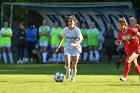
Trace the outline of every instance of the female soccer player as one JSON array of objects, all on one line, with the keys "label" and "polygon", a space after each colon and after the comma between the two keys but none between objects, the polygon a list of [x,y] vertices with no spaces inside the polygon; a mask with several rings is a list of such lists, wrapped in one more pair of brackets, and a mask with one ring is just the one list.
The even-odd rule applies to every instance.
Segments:
[{"label": "female soccer player", "polygon": [[59,44],[56,50],[56,52],[57,52],[61,45],[64,38],[66,38],[66,43],[64,47],[64,56],[65,62],[66,76],[65,74],[66,78],[67,79],[69,78],[71,69],[70,68],[70,56],[72,60],[72,71],[71,75],[72,73],[71,80],[73,82],[75,82],[75,78],[77,71],[77,64],[79,56],[82,51],[80,44],[83,38],[83,37],[80,30],[76,25],[77,24],[77,20],[75,16],[73,14],[72,16],[68,16],[66,20],[66,25],[67,23],[68,27],[65,27],[63,30],[62,36],[60,40]]},{"label": "female soccer player", "polygon": [[[7,57],[6,52],[8,52],[9,57],[10,59],[10,63],[12,63],[13,65],[14,61],[13,63],[13,58],[11,50],[11,40],[12,34],[12,30],[9,26],[8,28],[8,21],[5,21],[4,24],[4,26],[1,30],[1,41],[3,52],[3,54],[4,62],[7,63]],[[6,50],[7,50],[7,51],[6,51]]]},{"label": "female soccer player", "polygon": [[[140,27],[137,23],[137,21],[134,17],[130,17],[129,19],[129,23],[130,25],[129,26],[135,30],[138,30],[136,31],[140,32]],[[125,62],[125,61],[127,57],[125,55],[125,57],[120,59],[119,62],[116,63],[116,66],[118,70],[119,68],[121,63]],[[137,61],[136,59],[135,61]]]},{"label": "female soccer player", "polygon": [[39,28],[39,36],[40,36],[39,40],[39,44],[41,48],[42,55],[43,61],[43,63],[47,63],[46,56],[47,58],[47,51],[46,53],[47,48],[49,45],[49,39],[50,31],[50,27],[51,26],[47,25],[47,20],[45,19],[44,18],[42,24]]},{"label": "female soccer player", "polygon": [[118,21],[118,27],[120,31],[118,33],[118,37],[116,41],[115,42],[116,45],[120,45],[121,42],[125,43],[124,44],[125,54],[126,52],[127,57],[125,61],[127,63],[125,63],[123,76],[119,79],[122,81],[126,81],[126,79],[130,70],[130,65],[133,61],[135,70],[138,74],[139,76],[140,74],[140,68],[137,62],[138,61],[135,61],[140,54],[140,47],[137,37],[140,37],[140,33],[137,31],[126,25],[125,18],[120,18]]}]

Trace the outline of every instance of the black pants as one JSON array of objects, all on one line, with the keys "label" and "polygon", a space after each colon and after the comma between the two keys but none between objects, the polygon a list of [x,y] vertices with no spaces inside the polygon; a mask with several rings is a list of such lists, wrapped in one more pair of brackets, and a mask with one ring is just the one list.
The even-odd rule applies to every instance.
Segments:
[{"label": "black pants", "polygon": [[34,56],[32,52],[32,50],[36,49],[35,48],[36,42],[27,42],[27,49],[29,61],[31,61],[31,58],[34,58]]},{"label": "black pants", "polygon": [[18,60],[21,60],[19,59],[23,60],[24,54],[25,44],[19,44],[17,45],[18,49],[18,56],[17,54]]},{"label": "black pants", "polygon": [[112,47],[106,47],[106,51],[108,58],[108,63],[112,61]]}]

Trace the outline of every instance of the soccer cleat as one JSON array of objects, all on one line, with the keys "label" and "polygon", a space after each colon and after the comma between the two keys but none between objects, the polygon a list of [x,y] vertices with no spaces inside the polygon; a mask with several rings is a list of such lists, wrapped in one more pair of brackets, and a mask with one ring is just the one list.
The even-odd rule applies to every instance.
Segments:
[{"label": "soccer cleat", "polygon": [[75,82],[75,79],[73,78],[71,78],[71,82]]},{"label": "soccer cleat", "polygon": [[126,81],[126,77],[123,76],[119,79],[122,81]]},{"label": "soccer cleat", "polygon": [[116,67],[118,70],[120,66],[120,62],[116,62]]},{"label": "soccer cleat", "polygon": [[68,79],[70,75],[71,69],[67,69],[69,70],[66,70],[65,78]]}]

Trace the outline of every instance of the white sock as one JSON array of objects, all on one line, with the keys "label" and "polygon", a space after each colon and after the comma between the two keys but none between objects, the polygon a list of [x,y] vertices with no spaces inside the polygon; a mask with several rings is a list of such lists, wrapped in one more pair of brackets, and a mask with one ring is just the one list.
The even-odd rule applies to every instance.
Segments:
[{"label": "white sock", "polygon": [[84,58],[83,59],[84,61],[87,60],[88,53],[86,51],[84,54]]},{"label": "white sock", "polygon": [[90,61],[91,61],[95,60],[93,58],[93,51],[90,51]]},{"label": "white sock", "polygon": [[3,54],[4,62],[7,63],[7,57],[5,52],[3,52]]},{"label": "white sock", "polygon": [[99,61],[100,57],[99,53],[96,49],[94,52],[95,53],[96,61]]},{"label": "white sock", "polygon": [[8,53],[10,60],[10,62],[13,63],[13,59],[12,54],[13,53],[9,52]]},{"label": "white sock", "polygon": [[60,62],[61,62],[61,55],[63,54],[59,53],[58,52],[58,57],[57,61]]},{"label": "white sock", "polygon": [[77,73],[77,69],[72,69],[71,76],[72,74],[71,79],[75,79],[75,77]]},{"label": "white sock", "polygon": [[42,53],[43,61],[44,62],[48,62],[46,60],[47,54],[48,53],[44,52]]},{"label": "white sock", "polygon": [[56,60],[57,56],[56,53],[53,53],[53,60],[52,58],[53,62],[54,62],[58,61]]},{"label": "white sock", "polygon": [[70,66],[66,66],[65,64],[65,69],[68,70],[70,70]]}]

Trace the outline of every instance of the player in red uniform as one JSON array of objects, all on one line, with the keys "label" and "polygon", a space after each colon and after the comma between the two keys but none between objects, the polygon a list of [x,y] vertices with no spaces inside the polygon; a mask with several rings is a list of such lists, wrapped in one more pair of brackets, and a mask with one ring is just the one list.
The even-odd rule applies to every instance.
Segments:
[{"label": "player in red uniform", "polygon": [[[137,24],[137,20],[133,17],[130,17],[129,19],[130,27],[134,29],[134,30],[138,30],[136,31],[140,32],[140,25]],[[120,61],[116,63],[116,66],[118,70],[119,68],[121,63],[125,62],[125,61],[127,57],[125,55],[125,57],[119,60]],[[135,61],[137,61],[136,59]]]},{"label": "player in red uniform", "polygon": [[118,27],[120,31],[118,33],[118,37],[116,41],[115,42],[116,45],[120,45],[121,42],[123,42],[126,55],[127,55],[127,57],[125,61],[124,71],[123,76],[119,79],[122,81],[126,81],[126,79],[130,70],[130,66],[132,62],[134,63],[134,66],[135,70],[138,74],[139,76],[140,74],[140,67],[137,62],[138,61],[134,61],[135,60],[137,59],[140,54],[140,47],[139,42],[137,38],[138,36],[140,39],[140,33],[132,28],[126,25],[125,18],[120,18],[118,21]]}]

